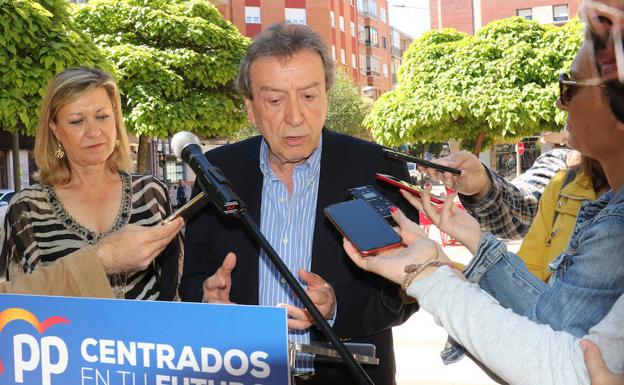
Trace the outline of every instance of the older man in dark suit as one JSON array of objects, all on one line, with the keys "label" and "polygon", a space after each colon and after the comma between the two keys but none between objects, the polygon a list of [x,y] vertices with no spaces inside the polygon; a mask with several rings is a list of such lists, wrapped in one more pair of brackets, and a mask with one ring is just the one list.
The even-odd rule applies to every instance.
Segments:
[{"label": "older man in dark suit", "polygon": [[[264,31],[250,47],[240,69],[239,81],[250,121],[259,129],[261,136],[210,151],[206,155],[228,178],[269,241],[293,273],[298,274],[310,297],[341,338],[375,344],[380,366],[366,369],[376,384],[393,384],[395,369],[391,327],[405,321],[418,307],[402,303],[398,285],[358,270],[344,254],[341,237],[325,217],[323,211],[326,206],[346,200],[348,188],[372,184],[394,202],[403,206],[403,201],[397,191],[375,183],[374,173],[379,172],[409,180],[405,163],[384,158],[379,146],[324,129],[328,100],[327,94],[332,85],[334,65],[321,38],[306,26],[277,24]],[[305,343],[320,336],[307,312],[293,295],[263,252],[234,219],[222,217],[212,206],[188,222],[184,273],[181,286],[182,299],[218,303],[258,304],[269,306],[284,304],[288,310],[289,339]],[[296,370],[313,371],[314,375],[306,383],[331,384],[353,383],[350,373],[341,365],[316,363],[301,355]]]}]

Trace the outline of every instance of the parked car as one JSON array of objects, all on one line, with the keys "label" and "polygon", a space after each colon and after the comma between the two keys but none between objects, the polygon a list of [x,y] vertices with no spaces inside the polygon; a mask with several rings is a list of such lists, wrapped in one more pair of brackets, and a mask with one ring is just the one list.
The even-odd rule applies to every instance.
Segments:
[{"label": "parked car", "polygon": [[4,221],[4,217],[5,217],[8,206],[11,199],[15,193],[13,190],[4,189],[0,189],[0,224]]}]

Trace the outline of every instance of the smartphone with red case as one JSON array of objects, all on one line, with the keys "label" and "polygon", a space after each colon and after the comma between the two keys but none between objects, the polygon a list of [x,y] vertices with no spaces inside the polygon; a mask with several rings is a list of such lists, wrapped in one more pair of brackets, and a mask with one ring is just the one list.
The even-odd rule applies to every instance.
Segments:
[{"label": "smartphone with red case", "polygon": [[366,256],[373,255],[385,250],[400,246],[402,243],[402,239],[386,221],[366,202],[360,199],[356,199],[327,206],[324,211],[329,220],[333,223],[343,236],[349,240],[361,254]]},{"label": "smartphone with red case", "polygon": [[[423,193],[422,189],[405,181],[399,179],[393,176],[385,174],[377,173],[375,175],[377,179],[395,186],[399,188],[407,191],[419,197],[421,197]],[[443,204],[445,199],[431,194],[431,202],[438,204]]]}]

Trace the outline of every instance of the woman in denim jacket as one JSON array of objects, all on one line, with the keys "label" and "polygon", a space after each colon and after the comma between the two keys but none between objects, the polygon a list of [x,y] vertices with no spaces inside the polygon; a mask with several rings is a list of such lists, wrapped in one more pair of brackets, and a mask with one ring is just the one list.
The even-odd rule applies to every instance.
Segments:
[{"label": "woman in denim jacket", "polygon": [[[585,335],[591,327],[603,319],[624,290],[624,264],[622,260],[624,241],[624,166],[624,125],[616,119],[611,110],[605,88],[589,82],[595,75],[588,51],[588,45],[584,45],[572,64],[572,80],[562,83],[562,94],[558,102],[558,107],[568,112],[569,144],[583,154],[600,161],[612,189],[595,201],[583,202],[569,245],[566,250],[549,265],[552,275],[546,284],[534,276],[518,256],[506,250],[506,246],[489,233],[483,235],[474,219],[466,220],[467,215],[454,210],[449,215],[441,217],[431,205],[406,194],[407,199],[420,209],[424,209],[440,229],[464,243],[475,256],[463,272],[467,279],[474,282],[497,299],[502,305],[541,324],[548,324],[555,330],[566,331],[577,337]],[[457,348],[446,351],[442,357],[448,362],[453,362],[463,356]]]}]

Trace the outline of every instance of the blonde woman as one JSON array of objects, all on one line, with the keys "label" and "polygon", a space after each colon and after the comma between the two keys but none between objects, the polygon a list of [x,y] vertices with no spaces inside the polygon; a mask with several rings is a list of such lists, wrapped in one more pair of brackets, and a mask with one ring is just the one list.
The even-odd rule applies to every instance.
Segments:
[{"label": "blonde woman", "polygon": [[[65,70],[52,79],[43,101],[35,145],[35,156],[38,168],[37,178],[39,183],[22,190],[11,201],[0,236],[0,269],[8,280],[18,275],[32,273],[38,266],[48,264],[87,245],[91,245],[129,223],[150,226],[159,224],[171,211],[167,190],[163,184],[151,176],[131,175],[131,159],[126,130],[122,118],[119,90],[111,75],[97,69],[80,67]],[[179,265],[184,257],[179,236],[144,270],[123,270],[108,276],[116,298],[173,300],[177,295]]]}]

